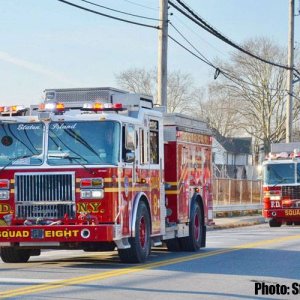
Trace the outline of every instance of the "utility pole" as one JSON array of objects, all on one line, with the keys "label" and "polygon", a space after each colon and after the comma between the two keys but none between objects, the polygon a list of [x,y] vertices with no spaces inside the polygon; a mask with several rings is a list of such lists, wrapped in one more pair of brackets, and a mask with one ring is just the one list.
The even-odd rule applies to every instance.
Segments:
[{"label": "utility pole", "polygon": [[167,57],[168,35],[168,0],[159,0],[159,5],[160,9],[159,14],[159,21],[158,46],[158,59],[157,88],[158,92],[157,97],[157,105],[163,106],[167,107]]},{"label": "utility pole", "polygon": [[286,114],[286,143],[288,143],[292,141],[292,132],[293,110],[293,100],[292,96],[293,92],[293,78],[294,56],[294,13],[295,7],[294,0],[289,0],[289,22],[288,45],[288,68],[289,66],[287,84],[288,96],[286,108],[287,109]]}]

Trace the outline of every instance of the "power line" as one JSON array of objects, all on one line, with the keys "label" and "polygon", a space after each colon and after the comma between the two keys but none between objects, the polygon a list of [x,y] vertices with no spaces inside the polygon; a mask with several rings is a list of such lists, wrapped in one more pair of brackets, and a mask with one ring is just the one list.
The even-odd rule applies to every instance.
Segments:
[{"label": "power line", "polygon": [[[229,73],[213,65],[208,59],[204,57],[205,59],[202,58],[203,56],[200,51],[193,46],[185,37],[185,39],[200,55],[200,56],[195,53],[186,47],[185,46],[170,35],[168,35],[171,40],[188,52],[206,64],[215,69],[215,80],[217,75],[220,73],[229,80],[236,84],[243,83],[257,88],[260,89],[263,87],[249,82],[248,82]],[[271,88],[269,88],[269,90],[286,93],[286,90],[282,90]],[[242,87],[244,88],[251,92],[255,92],[253,90],[244,86]]]},{"label": "power line", "polygon": [[296,99],[296,100],[300,101],[300,98],[298,97],[293,93],[287,93],[290,95]]},{"label": "power line", "polygon": [[[246,84],[254,86],[258,88],[262,88],[260,86],[252,84],[253,83],[247,82],[228,73],[218,67],[217,67],[204,56],[188,39],[184,37],[182,33],[170,22],[170,24],[180,35],[205,61],[201,60],[216,70],[215,76],[215,78],[217,73],[221,73],[222,75],[231,81],[235,83],[237,83],[231,78],[233,78],[238,81],[242,82]],[[172,40],[183,48],[190,53],[199,59],[201,59],[197,56],[191,51],[183,45],[181,44],[176,40],[170,36],[169,36]]]},{"label": "power line", "polygon": [[170,22],[169,23],[182,38],[197,52],[207,63],[209,65],[215,68],[216,68],[200,51],[190,42],[188,40],[174,25]]},{"label": "power line", "polygon": [[[247,84],[252,85],[256,87],[260,87],[251,83],[245,81],[232,75],[231,75],[217,67],[216,67],[206,58],[204,59],[202,58],[186,47],[185,46],[170,35],[167,36],[172,40],[178,45],[191,54],[203,62],[216,70],[217,73],[217,70],[221,73],[228,79],[235,83],[237,83],[231,79],[233,78],[237,80],[237,81],[241,81]],[[197,52],[202,56],[203,56],[199,51],[198,49]],[[188,42],[190,45],[192,44],[188,41]],[[194,49],[194,46],[193,47]]]},{"label": "power line", "polygon": [[[217,37],[228,44],[237,49],[250,56],[268,64],[278,67],[286,69],[290,69],[288,66],[275,63],[267,60],[248,51],[238,45],[223,35],[211,26],[202,18],[198,15],[190,8],[180,0],[175,0],[182,6],[190,13],[199,21],[203,24],[202,28],[203,28]],[[169,1],[171,5],[173,4]]]},{"label": "power line", "polygon": [[[195,57],[197,58],[206,64],[213,68],[217,71],[218,70],[227,78],[235,83],[231,78],[228,77],[234,77],[232,76],[228,76],[230,75],[223,71],[218,68],[215,67],[212,63],[207,60],[205,60],[186,47],[185,46],[170,35],[167,36],[172,40],[178,45],[191,54]],[[225,73],[227,76],[224,75]],[[235,78],[238,80],[240,79]],[[250,82],[249,84],[251,84]]]},{"label": "power line", "polygon": [[206,64],[214,68],[216,68],[213,65],[202,58],[198,55],[193,52],[189,49],[179,42],[174,38],[170,35],[168,35],[168,37],[181,47],[197,58]]},{"label": "power line", "polygon": [[[228,79],[233,82],[237,84],[240,84],[234,81],[235,80],[243,83],[257,88],[260,89],[263,87],[258,85],[257,85],[251,82],[246,81],[231,74],[222,70],[220,70],[221,74]],[[268,87],[268,88],[270,91],[274,91],[282,93],[286,93],[286,90],[282,90]],[[242,87],[245,88],[248,90],[253,92],[254,91],[244,86]]]},{"label": "power line", "polygon": [[[260,86],[246,81],[233,75],[228,73],[221,69],[216,67],[204,56],[184,37],[182,33],[179,32],[171,22],[170,21],[171,26],[185,39],[193,49],[197,51],[207,62],[207,64],[216,69],[216,73],[217,71],[217,70],[224,76],[228,79],[232,81],[237,84],[238,83],[233,80],[234,79],[239,82],[246,83],[244,84],[250,85],[257,88],[263,88]],[[281,90],[273,88],[269,88],[269,90],[286,93],[286,90]],[[182,45],[181,45],[177,40],[176,43],[195,56],[195,54],[193,53],[188,49]],[[206,25],[210,27],[208,28],[212,31],[215,31],[212,27],[205,22]],[[298,70],[295,68],[294,67],[294,71],[299,74],[300,74]],[[197,21],[193,20],[195,22],[202,27]],[[178,0],[176,1],[180,2],[182,1]]]},{"label": "power line", "polygon": [[[176,27],[171,23],[171,25],[185,40],[199,55],[196,54],[175,39],[169,35],[169,38],[173,40],[177,44],[194,56],[200,60],[216,70],[215,75],[215,79],[220,72],[228,79],[232,81],[237,84],[232,78],[236,80],[244,83],[250,85],[260,88],[260,86],[247,82],[228,73],[220,69],[212,64],[198,49],[194,47]],[[131,21],[119,18],[86,8],[64,0],[58,0],[58,1],[71,6],[90,12],[120,21],[125,22],[136,25],[153,28],[158,29],[160,27]],[[128,13],[116,10],[96,4],[92,2],[84,0],[79,0],[93,5],[95,5],[107,9],[121,13],[128,14],[134,16]],[[202,27],[199,23],[185,13],[182,13]],[[143,16],[133,15],[138,17],[142,17]],[[281,91],[276,89],[270,89],[272,90]],[[175,5],[173,4],[169,1],[171,5]],[[126,2],[131,2],[130,0]],[[179,9],[180,13],[182,11]]]},{"label": "power line", "polygon": [[98,7],[115,12],[122,14],[131,16],[145,19],[159,21],[159,19],[155,18],[148,17],[134,14],[118,10],[111,8],[106,6],[100,5],[96,3],[85,0],[79,0],[81,1]]},{"label": "power line", "polygon": [[82,6],[80,6],[71,2],[70,2],[63,0],[56,0],[58,1],[71,6],[87,11],[95,14],[99,15],[116,20],[123,22],[124,22],[136,25],[150,28],[159,29],[159,27],[157,26],[150,25],[142,23],[132,21],[120,18],[106,14],[95,11]]},{"label": "power line", "polygon": [[220,49],[219,49],[210,43],[199,34],[199,32],[197,32],[190,27],[185,23],[176,15],[173,13],[169,15],[171,15],[171,16],[176,18],[177,20],[178,21],[186,28],[200,39],[216,51],[220,53],[220,54],[224,56],[227,55],[225,52],[220,51]]},{"label": "power line", "polygon": [[152,10],[157,11],[160,9],[156,8],[155,8],[143,5],[133,1],[128,0],[124,0],[124,1],[140,7],[146,8]]},{"label": "power line", "polygon": [[[175,4],[172,1],[168,0],[169,4],[188,18],[199,26],[201,27],[224,42],[228,44],[246,54],[265,63],[281,68],[288,70],[290,69],[288,66],[275,63],[267,60],[250,52],[239,46],[235,43],[230,40],[216,30],[206,22],[191,9],[185,4],[180,0],[176,0],[179,4],[187,10],[192,16],[191,16],[186,12],[180,8]],[[294,67],[293,70],[297,70]]]}]

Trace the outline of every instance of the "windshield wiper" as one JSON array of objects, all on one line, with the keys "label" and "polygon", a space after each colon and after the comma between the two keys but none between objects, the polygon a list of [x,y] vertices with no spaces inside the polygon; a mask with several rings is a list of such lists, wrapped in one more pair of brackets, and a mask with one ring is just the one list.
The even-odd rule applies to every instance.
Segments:
[{"label": "windshield wiper", "polygon": [[276,187],[278,185],[287,181],[287,178],[282,178],[281,176],[281,180],[277,182],[277,183],[272,186],[272,187]]},{"label": "windshield wiper", "polygon": [[287,179],[281,176],[274,168],[270,168],[270,172],[271,172],[275,175],[276,179],[280,180],[274,184],[274,185],[271,186],[273,187],[275,187],[279,184],[284,183]]},{"label": "windshield wiper", "polygon": [[0,173],[9,166],[13,164],[16,161],[20,159],[30,158],[41,154],[42,153],[32,153],[34,154],[24,155],[18,156],[13,158],[9,158],[10,161],[5,165],[1,168]]},{"label": "windshield wiper", "polygon": [[87,162],[87,161],[84,157],[72,156],[69,153],[63,152],[59,153],[55,153],[55,154],[48,153],[48,158],[56,158],[67,159],[71,161],[75,161],[91,174],[94,175],[95,173],[92,169],[87,167],[82,162],[81,164],[80,160],[83,159]]}]

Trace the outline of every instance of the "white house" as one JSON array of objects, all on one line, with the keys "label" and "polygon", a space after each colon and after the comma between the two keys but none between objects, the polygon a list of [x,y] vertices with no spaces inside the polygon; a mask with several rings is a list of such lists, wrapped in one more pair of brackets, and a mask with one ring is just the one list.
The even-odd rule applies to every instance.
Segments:
[{"label": "white house", "polygon": [[247,170],[252,163],[252,159],[251,148],[252,140],[250,137],[244,138],[227,138],[222,136],[218,133],[214,132],[213,143],[212,141],[213,162],[215,169],[215,176],[220,177],[243,178],[247,178]]}]

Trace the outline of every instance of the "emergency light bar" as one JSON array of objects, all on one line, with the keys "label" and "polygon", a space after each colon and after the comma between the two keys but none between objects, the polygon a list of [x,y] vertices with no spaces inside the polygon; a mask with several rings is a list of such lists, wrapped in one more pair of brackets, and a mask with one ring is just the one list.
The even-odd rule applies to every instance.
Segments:
[{"label": "emergency light bar", "polygon": [[63,103],[59,102],[49,102],[47,103],[41,103],[39,106],[39,111],[42,112],[46,112],[44,111],[50,112],[61,113],[65,111],[65,107]]},{"label": "emergency light bar", "polygon": [[116,111],[116,112],[125,110],[125,109],[121,103],[113,103],[115,104],[109,103],[105,103],[96,102],[92,103],[85,103],[82,108],[83,111],[92,111],[96,112],[103,111]]},{"label": "emergency light bar", "polygon": [[288,159],[300,157],[300,153],[298,149],[295,149],[294,152],[290,153],[287,152],[275,153],[270,152],[268,156],[267,157],[268,160],[286,159]]},{"label": "emergency light bar", "polygon": [[13,115],[17,115],[26,112],[27,110],[24,105],[15,105],[11,106],[1,106],[0,109],[0,115],[5,116]]},{"label": "emergency light bar", "polygon": [[[94,102],[90,102],[84,103],[81,108],[77,103],[77,107],[70,107],[69,105],[65,106],[66,105],[62,102],[48,102],[44,103],[41,103],[38,108],[38,112],[41,113],[46,113],[63,114],[66,110],[79,109],[83,111],[90,111],[98,113],[96,112],[108,111],[117,112],[126,110],[127,109],[123,107],[122,103],[110,103]],[[47,119],[51,116],[47,115]]]}]

